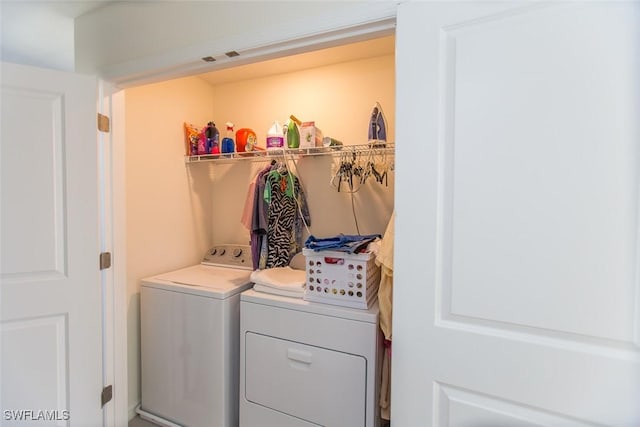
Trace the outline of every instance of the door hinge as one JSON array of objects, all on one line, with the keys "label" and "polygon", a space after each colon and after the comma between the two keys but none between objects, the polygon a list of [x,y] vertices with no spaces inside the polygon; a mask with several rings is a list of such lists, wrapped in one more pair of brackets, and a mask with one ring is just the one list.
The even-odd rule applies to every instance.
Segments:
[{"label": "door hinge", "polygon": [[111,385],[107,385],[109,386],[104,387],[101,394],[101,405],[103,408],[105,404],[112,400],[113,394],[113,386]]},{"label": "door hinge", "polygon": [[111,253],[109,252],[102,252],[104,253],[100,253],[100,258],[99,256],[100,262],[100,270],[102,270],[107,269],[111,267]]},{"label": "door hinge", "polygon": [[108,116],[98,113],[97,116],[97,126],[99,131],[104,132],[109,132],[110,130],[110,120]]}]

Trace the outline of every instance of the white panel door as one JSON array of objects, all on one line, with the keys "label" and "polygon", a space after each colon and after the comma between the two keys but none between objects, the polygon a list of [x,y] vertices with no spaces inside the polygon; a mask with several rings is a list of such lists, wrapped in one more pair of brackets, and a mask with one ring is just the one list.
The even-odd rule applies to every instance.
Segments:
[{"label": "white panel door", "polygon": [[397,168],[392,415],[394,427],[419,426],[640,425],[640,287],[639,283],[640,123],[640,2],[492,3],[401,3],[397,22]]},{"label": "white panel door", "polygon": [[99,271],[96,112],[96,78],[55,71],[2,63],[1,114],[1,189],[2,198],[1,223],[1,389],[2,425],[46,425],[87,427],[103,425],[100,398],[102,384],[101,287]]}]

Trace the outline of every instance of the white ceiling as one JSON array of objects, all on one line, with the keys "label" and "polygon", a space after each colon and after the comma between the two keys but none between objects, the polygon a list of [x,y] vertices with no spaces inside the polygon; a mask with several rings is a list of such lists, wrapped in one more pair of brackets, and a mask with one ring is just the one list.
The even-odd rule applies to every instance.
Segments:
[{"label": "white ceiling", "polygon": [[394,54],[395,48],[395,35],[324,49],[246,65],[242,65],[202,74],[199,76],[213,85],[263,77],[297,71],[351,61]]},{"label": "white ceiling", "polygon": [[24,21],[28,19],[28,14],[36,8],[39,13],[48,14],[52,16],[62,16],[68,18],[75,18],[93,10],[98,9],[111,2],[117,0],[78,0],[74,1],[54,0],[0,0],[0,7],[6,11],[8,11],[12,14],[12,18],[20,21]]},{"label": "white ceiling", "polygon": [[[43,13],[70,18],[75,18],[88,12],[102,7],[107,4],[116,0],[80,0],[72,1],[50,0],[1,0],[0,3],[3,6],[28,6],[24,8],[25,12],[29,6],[38,8]],[[19,16],[14,17],[20,20],[28,18],[26,16]],[[20,13],[19,9],[16,10]]]},{"label": "white ceiling", "polygon": [[[118,0],[80,0],[72,1],[50,0],[0,0],[0,15],[2,15],[2,36],[0,40],[2,47],[2,55],[5,60],[34,65],[38,65],[42,58],[49,57],[47,63],[55,68],[73,70],[74,66],[73,47],[73,20],[82,15],[103,7]],[[240,65],[203,74],[200,76],[212,84],[218,84],[262,77],[373,57],[393,54],[395,49],[395,36],[390,36],[349,44],[247,65]],[[57,58],[50,59],[54,51]],[[34,27],[41,30],[34,32]]]},{"label": "white ceiling", "polygon": [[74,51],[74,19],[81,15],[102,7],[114,0],[79,1],[40,0],[0,0],[0,52],[3,61],[13,62],[30,65],[73,71],[75,66]]}]

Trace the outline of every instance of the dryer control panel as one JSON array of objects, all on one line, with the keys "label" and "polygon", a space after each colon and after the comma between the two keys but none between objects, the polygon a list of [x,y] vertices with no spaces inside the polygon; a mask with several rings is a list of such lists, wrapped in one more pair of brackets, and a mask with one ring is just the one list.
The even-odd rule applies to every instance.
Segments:
[{"label": "dryer control panel", "polygon": [[253,270],[252,266],[251,247],[247,245],[238,245],[226,244],[224,245],[215,245],[206,252],[203,258],[202,264],[229,267],[240,268],[249,270]]}]

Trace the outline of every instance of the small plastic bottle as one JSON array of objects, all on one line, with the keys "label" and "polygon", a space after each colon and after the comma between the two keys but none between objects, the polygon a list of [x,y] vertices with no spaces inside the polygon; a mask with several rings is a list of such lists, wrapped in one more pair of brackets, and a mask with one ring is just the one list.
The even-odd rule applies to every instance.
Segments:
[{"label": "small plastic bottle", "polygon": [[222,153],[233,153],[235,146],[233,136],[233,123],[227,121],[226,126],[226,135],[224,139],[223,137],[222,144]]},{"label": "small plastic bottle", "polygon": [[219,132],[215,126],[215,122],[209,122],[205,131],[206,139],[206,154],[220,154],[219,145]]}]

